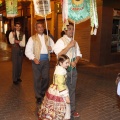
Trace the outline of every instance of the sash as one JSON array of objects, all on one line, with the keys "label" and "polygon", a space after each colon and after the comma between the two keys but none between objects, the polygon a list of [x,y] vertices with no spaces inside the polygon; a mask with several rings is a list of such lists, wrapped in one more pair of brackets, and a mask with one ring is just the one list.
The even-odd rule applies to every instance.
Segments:
[{"label": "sash", "polygon": [[[68,73],[69,72],[72,70],[75,70],[76,68],[77,67],[72,68],[74,67],[70,66],[67,68]],[[75,58],[73,58],[70,62],[76,61],[75,60]]]},{"label": "sash", "polygon": [[48,54],[40,54],[40,61],[47,60],[48,60]]}]

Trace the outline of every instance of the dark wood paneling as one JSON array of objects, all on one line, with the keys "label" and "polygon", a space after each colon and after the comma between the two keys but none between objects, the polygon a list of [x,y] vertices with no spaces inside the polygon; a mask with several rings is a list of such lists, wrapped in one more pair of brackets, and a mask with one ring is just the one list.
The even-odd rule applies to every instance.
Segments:
[{"label": "dark wood paneling", "polygon": [[84,59],[88,61],[90,61],[90,32],[91,28],[90,25],[90,21],[88,20],[84,22],[76,25],[75,39],[78,43],[80,47],[81,52],[83,56],[83,60]]},{"label": "dark wood paneling", "polygon": [[62,14],[58,14],[58,35],[57,33],[58,39],[61,37],[62,27],[63,26],[62,21]]},{"label": "dark wood paneling", "polygon": [[99,64],[100,60],[100,46],[101,32],[101,28],[102,24],[101,26],[102,22],[102,6],[99,6],[97,9],[98,15],[98,19],[99,25],[98,29],[97,34],[96,36],[91,36],[91,40],[90,53],[90,62],[91,62],[95,64]]},{"label": "dark wood paneling", "polygon": [[110,60],[111,51],[111,47],[112,33],[112,29],[113,15],[113,9],[109,7],[103,7],[102,22],[101,37],[101,49],[100,53],[101,51],[100,58],[100,63],[101,65],[108,64],[109,64]]}]

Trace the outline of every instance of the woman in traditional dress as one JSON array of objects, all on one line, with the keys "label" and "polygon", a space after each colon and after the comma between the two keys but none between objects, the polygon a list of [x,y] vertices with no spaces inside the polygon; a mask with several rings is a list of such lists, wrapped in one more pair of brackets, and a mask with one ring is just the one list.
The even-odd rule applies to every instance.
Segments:
[{"label": "woman in traditional dress", "polygon": [[68,56],[63,54],[64,55],[59,56],[56,68],[55,69],[53,79],[53,84],[49,87],[48,91],[47,91],[43,101],[38,112],[39,118],[39,120],[70,120],[71,115],[70,112],[71,114],[70,105],[70,101],[68,88],[66,84],[67,71],[66,70],[70,63],[69,58]]}]

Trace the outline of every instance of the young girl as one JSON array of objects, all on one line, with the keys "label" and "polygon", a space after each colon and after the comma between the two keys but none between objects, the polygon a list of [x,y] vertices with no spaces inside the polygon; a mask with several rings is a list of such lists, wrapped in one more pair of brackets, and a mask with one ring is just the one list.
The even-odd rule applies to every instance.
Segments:
[{"label": "young girl", "polygon": [[[71,115],[70,112],[71,111],[70,108],[70,102],[69,93],[68,89],[66,85],[66,79],[67,75],[66,77],[67,72],[66,70],[70,63],[69,58],[69,57],[63,54],[64,55],[61,55],[58,59],[57,65],[54,72],[53,80],[53,84],[49,87],[48,91],[47,91],[43,101],[38,112],[39,118],[39,120],[69,120]],[[56,93],[53,96],[52,92],[54,91],[55,92],[54,90],[56,90]],[[62,100],[65,103],[63,104],[59,104],[61,103]],[[64,104],[65,104],[65,106],[63,109]]]}]

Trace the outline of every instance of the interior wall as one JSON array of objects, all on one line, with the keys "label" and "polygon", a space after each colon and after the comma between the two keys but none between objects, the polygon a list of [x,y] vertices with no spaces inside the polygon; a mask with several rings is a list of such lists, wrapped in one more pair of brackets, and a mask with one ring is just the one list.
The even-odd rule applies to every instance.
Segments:
[{"label": "interior wall", "polygon": [[82,23],[76,24],[75,35],[75,39],[78,43],[80,47],[80,50],[82,54],[82,58],[87,61],[90,61],[90,49],[91,39],[90,41],[91,36],[90,33],[91,29],[90,24],[90,20],[88,20]]}]

